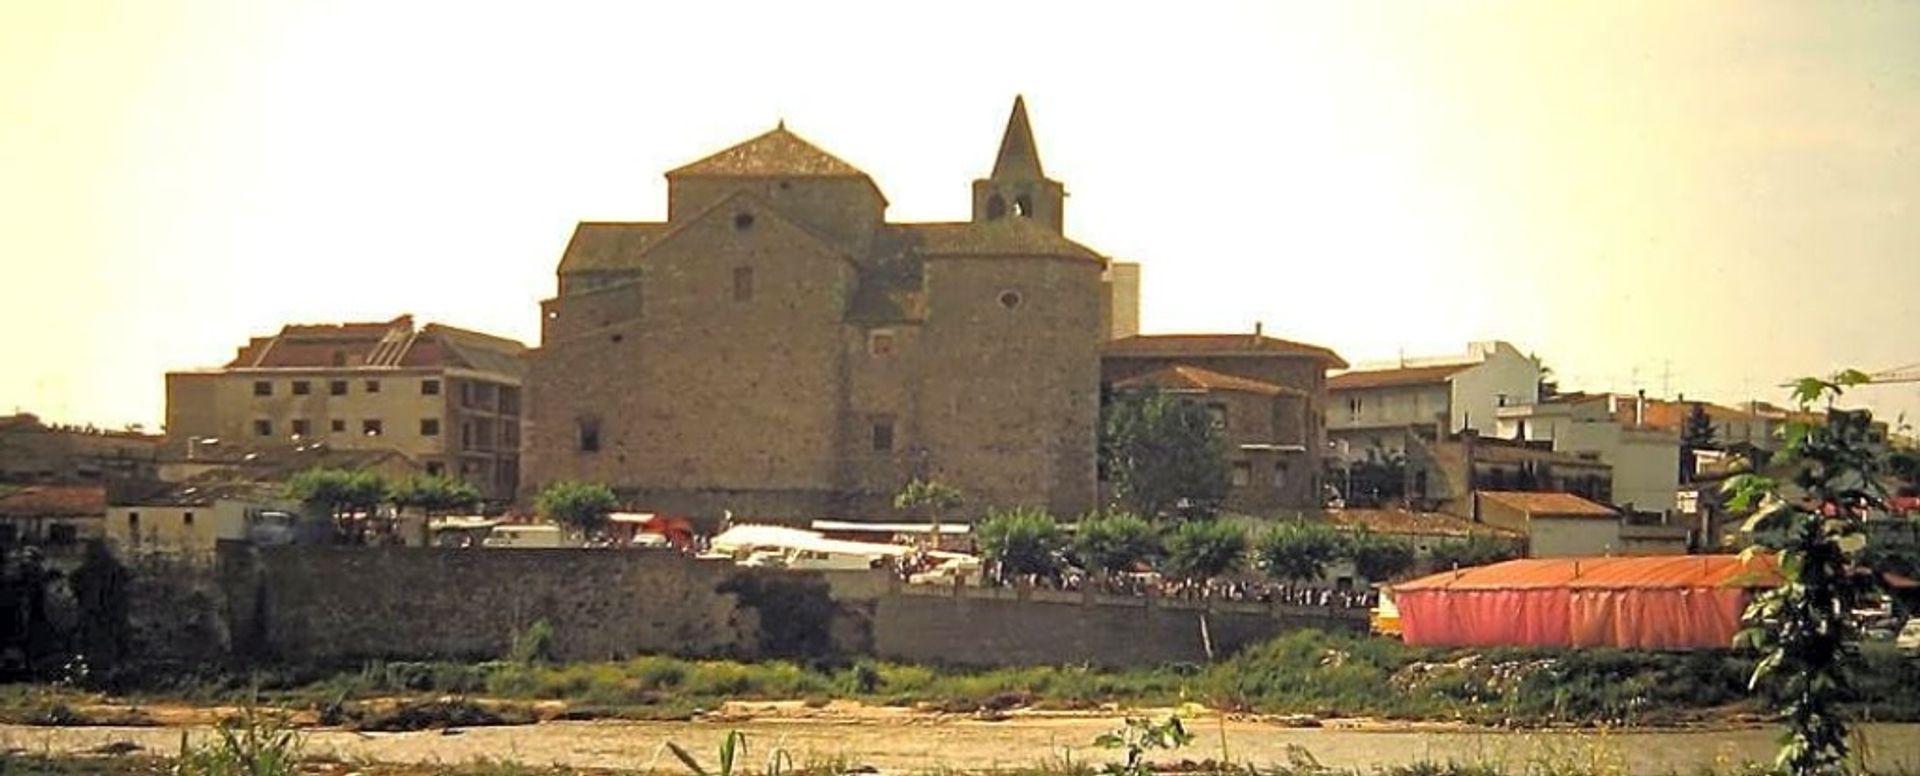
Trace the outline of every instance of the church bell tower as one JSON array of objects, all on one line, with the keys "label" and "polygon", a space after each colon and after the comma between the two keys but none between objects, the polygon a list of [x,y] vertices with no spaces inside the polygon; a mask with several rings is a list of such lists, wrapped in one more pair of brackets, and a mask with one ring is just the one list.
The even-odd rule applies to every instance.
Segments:
[{"label": "church bell tower", "polygon": [[1042,168],[1022,97],[1016,96],[1011,113],[990,177],[973,181],[973,219],[975,223],[1011,218],[1026,218],[1047,226],[1057,233],[1063,230],[1064,185],[1046,177]]}]

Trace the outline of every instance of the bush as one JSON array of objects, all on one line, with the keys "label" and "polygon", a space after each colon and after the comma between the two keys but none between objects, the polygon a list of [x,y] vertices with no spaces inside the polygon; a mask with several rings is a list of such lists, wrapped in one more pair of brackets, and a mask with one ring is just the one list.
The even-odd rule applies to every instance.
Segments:
[{"label": "bush", "polygon": [[1319,524],[1290,521],[1277,524],[1261,534],[1255,548],[1256,564],[1262,572],[1277,580],[1293,582],[1309,582],[1324,578],[1327,566],[1343,556],[1346,549],[1344,536],[1332,528]]},{"label": "bush", "polygon": [[514,634],[507,657],[508,661],[523,664],[545,663],[553,660],[553,651],[554,629],[546,619],[538,619],[523,631]]},{"label": "bush", "polygon": [[1130,514],[1117,514],[1104,517],[1089,516],[1080,522],[1073,543],[1076,557],[1086,570],[1102,570],[1112,572],[1125,572],[1133,570],[1136,565],[1152,560],[1162,554],[1163,546],[1158,532],[1146,519]]},{"label": "bush", "polygon": [[1362,533],[1350,538],[1347,544],[1347,554],[1354,564],[1356,572],[1370,582],[1387,582],[1401,577],[1413,569],[1416,562],[1416,555],[1413,547],[1407,540],[1368,533]]},{"label": "bush", "polygon": [[1039,510],[1021,508],[1008,511],[995,511],[976,528],[976,535],[985,556],[997,562],[1004,573],[1017,574],[1051,575],[1059,571],[1059,556],[1064,545],[1060,529],[1053,517]]},{"label": "bush", "polygon": [[1181,523],[1166,540],[1167,554],[1164,571],[1171,576],[1192,580],[1205,580],[1236,570],[1241,566],[1247,547],[1247,535],[1241,527],[1229,522],[1213,520],[1192,520]]}]

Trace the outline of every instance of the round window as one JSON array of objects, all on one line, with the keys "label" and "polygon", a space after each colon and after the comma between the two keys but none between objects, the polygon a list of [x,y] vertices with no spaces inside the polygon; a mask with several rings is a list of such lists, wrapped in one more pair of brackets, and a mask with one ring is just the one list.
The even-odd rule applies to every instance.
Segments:
[{"label": "round window", "polygon": [[1001,305],[1007,309],[1011,310],[1019,307],[1023,301],[1022,295],[1017,290],[1005,290],[999,295],[998,300]]},{"label": "round window", "polygon": [[751,228],[754,223],[754,217],[751,213],[743,212],[737,214],[734,219],[735,229],[744,230]]}]

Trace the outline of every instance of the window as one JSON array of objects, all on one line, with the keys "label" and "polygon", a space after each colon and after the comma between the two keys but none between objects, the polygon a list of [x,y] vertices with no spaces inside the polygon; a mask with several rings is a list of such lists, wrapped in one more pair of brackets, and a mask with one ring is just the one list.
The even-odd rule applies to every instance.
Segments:
[{"label": "window", "polygon": [[1274,489],[1284,489],[1287,481],[1288,467],[1286,463],[1282,462],[1278,462],[1274,464],[1271,484]]},{"label": "window", "polygon": [[273,435],[272,422],[269,420],[255,420],[253,424],[254,435],[261,437],[269,437]]},{"label": "window", "polygon": [[140,521],[140,516],[138,512],[128,512],[128,525],[130,532],[137,533]]},{"label": "window", "polygon": [[999,295],[998,300],[1003,307],[1009,310],[1017,309],[1023,301],[1022,295],[1017,290],[1005,290]]},{"label": "window", "polygon": [[733,222],[736,230],[744,231],[750,229],[754,223],[754,218],[753,214],[746,212],[741,212],[736,214]]},{"label": "window", "polygon": [[426,463],[426,471],[429,476],[439,477],[445,475],[445,466],[443,462],[435,461],[431,461]]},{"label": "window", "polygon": [[581,418],[576,421],[577,431],[577,448],[579,452],[591,453],[598,452],[601,446],[601,432],[599,418]]},{"label": "window", "polygon": [[876,330],[869,333],[868,346],[869,354],[875,356],[889,356],[894,353],[895,335],[891,330]]},{"label": "window", "polygon": [[1206,409],[1209,415],[1212,426],[1217,430],[1226,430],[1228,426],[1228,416],[1226,404],[1218,402],[1211,402],[1206,405]]},{"label": "window", "polygon": [[1363,405],[1362,400],[1358,397],[1349,397],[1348,402],[1349,420],[1353,422],[1359,421],[1361,416]]},{"label": "window", "polygon": [[381,389],[381,385],[379,380],[370,380],[365,380],[365,392],[371,394],[379,393]]},{"label": "window", "polygon": [[426,379],[421,382],[421,395],[428,396],[440,395],[441,391],[441,382],[436,379]]},{"label": "window", "polygon": [[1251,481],[1251,464],[1247,461],[1232,461],[1231,483],[1235,487],[1247,487]]},{"label": "window", "polygon": [[330,431],[334,433],[344,433],[346,430],[346,421],[342,419],[334,419],[330,421]]},{"label": "window", "polygon": [[440,433],[440,420],[436,418],[420,419],[419,432],[421,436],[438,436]]},{"label": "window", "polygon": [[184,526],[190,526],[194,525],[194,513],[190,511],[182,513],[182,522]]},{"label": "window", "polygon": [[56,523],[48,526],[47,540],[50,544],[59,545],[67,545],[76,543],[78,538],[76,525],[68,523]]},{"label": "window", "polygon": [[362,433],[366,436],[380,436],[383,432],[383,424],[381,420],[377,419],[368,419],[363,421],[362,426]]},{"label": "window", "polygon": [[258,396],[272,396],[272,383],[269,381],[255,381],[252,387],[253,395]]},{"label": "window", "polygon": [[302,419],[295,419],[291,421],[291,433],[297,437],[305,437],[311,434],[310,420]]},{"label": "window", "polygon": [[291,387],[291,391],[293,395],[309,395],[311,391],[311,382],[302,380],[292,382]]},{"label": "window", "polygon": [[749,267],[736,267],[733,271],[732,277],[733,283],[733,299],[738,302],[750,301],[753,294],[753,269]]},{"label": "window", "polygon": [[1023,194],[1015,199],[1014,213],[1017,217],[1026,218],[1031,218],[1033,214],[1032,202],[1028,195]]},{"label": "window", "polygon": [[893,450],[894,444],[894,422],[891,416],[881,416],[874,419],[872,425],[872,449],[876,452],[889,452]]}]

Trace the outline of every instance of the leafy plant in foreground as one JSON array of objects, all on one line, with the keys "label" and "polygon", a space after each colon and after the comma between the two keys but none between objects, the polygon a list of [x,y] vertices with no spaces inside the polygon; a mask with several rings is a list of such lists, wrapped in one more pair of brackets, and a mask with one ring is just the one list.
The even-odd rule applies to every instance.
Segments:
[{"label": "leafy plant in foreground", "polygon": [[1789,424],[1785,448],[1771,461],[1775,469],[1789,473],[1786,482],[1754,471],[1728,481],[1735,512],[1753,512],[1746,525],[1756,544],[1744,553],[1750,558],[1758,550],[1775,550],[1783,581],[1779,587],[1757,595],[1744,615],[1749,626],[1738,639],[1762,652],[1749,686],[1767,688],[1785,704],[1785,731],[1775,766],[1794,775],[1843,773],[1849,751],[1847,717],[1840,705],[1853,698],[1852,666],[1857,660],[1858,625],[1850,614],[1877,590],[1877,578],[1858,562],[1866,543],[1862,521],[1868,512],[1886,509],[1887,495],[1880,481],[1888,456],[1884,443],[1878,442],[1870,412],[1834,409],[1831,402],[1849,387],[1869,382],[1865,374],[1849,370],[1827,379],[1809,378],[1799,381],[1793,395],[1804,414],[1817,400],[1827,402],[1824,422],[1798,421]]},{"label": "leafy plant in foreground", "polygon": [[1111,776],[1148,776],[1153,770],[1144,760],[1145,753],[1155,750],[1176,750],[1193,742],[1195,736],[1187,731],[1177,715],[1172,715],[1158,722],[1142,717],[1127,717],[1122,726],[1095,738],[1094,745],[1106,749],[1123,749],[1127,752],[1125,764],[1109,764],[1102,772]]}]

